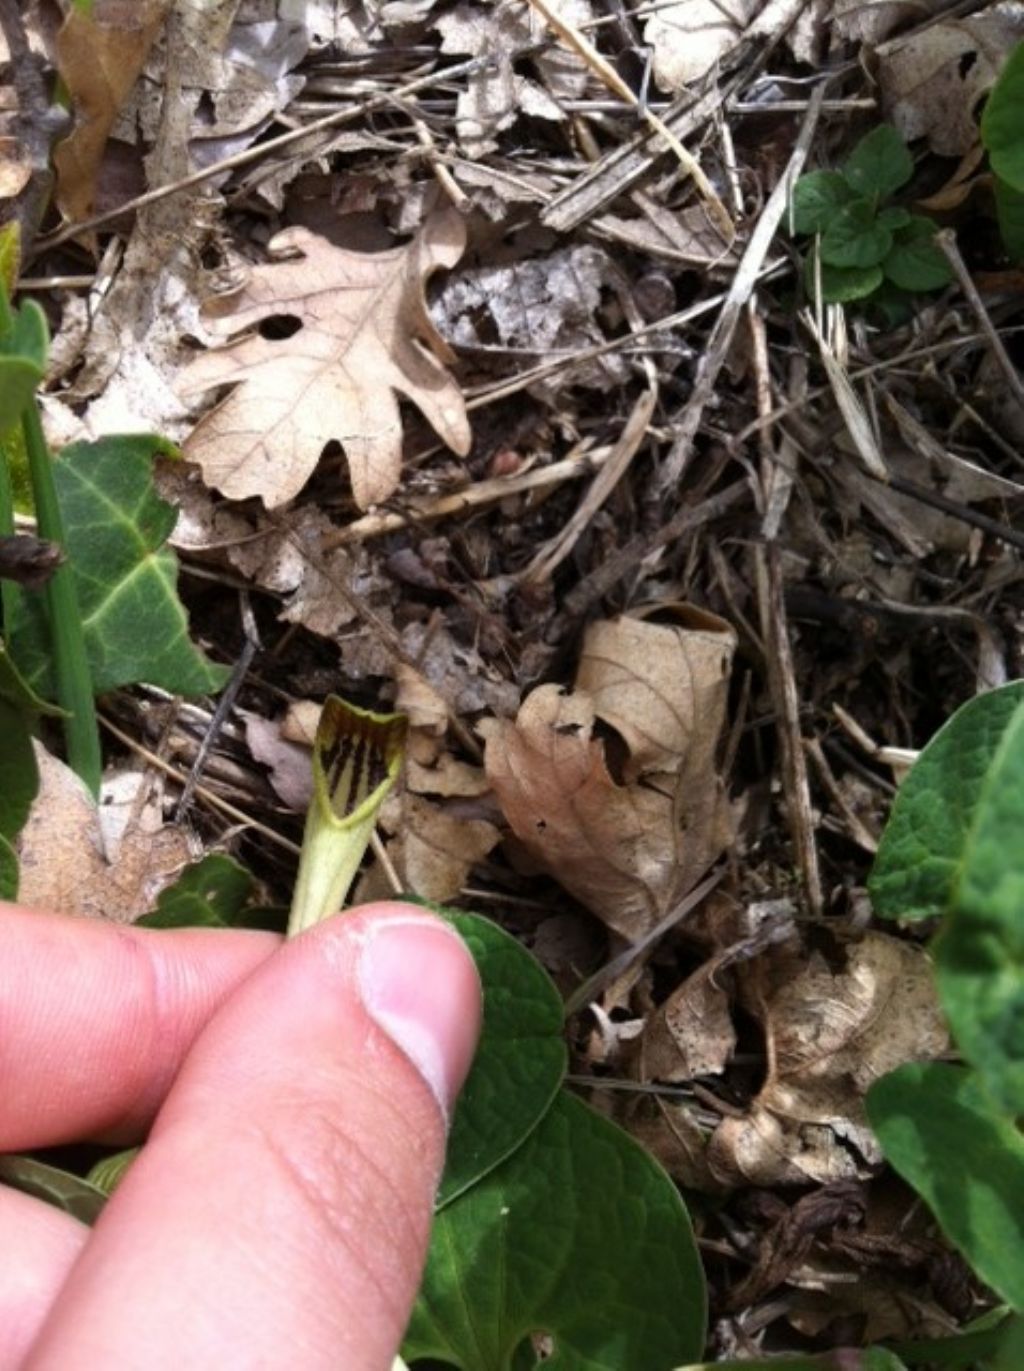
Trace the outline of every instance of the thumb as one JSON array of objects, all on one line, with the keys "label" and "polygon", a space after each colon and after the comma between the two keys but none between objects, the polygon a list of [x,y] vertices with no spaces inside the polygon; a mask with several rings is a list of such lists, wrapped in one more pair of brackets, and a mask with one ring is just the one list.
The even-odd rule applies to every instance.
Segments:
[{"label": "thumb", "polygon": [[445,1120],[470,1064],[479,1029],[480,995],[475,967],[462,942],[441,921],[413,906],[380,903],[333,919],[288,944],[258,967],[208,1023],[186,1060],[145,1147],[101,1217],[25,1365],[33,1369],[99,1365],[112,1370],[221,1366],[385,1371],[397,1350],[418,1285],[444,1152]]}]

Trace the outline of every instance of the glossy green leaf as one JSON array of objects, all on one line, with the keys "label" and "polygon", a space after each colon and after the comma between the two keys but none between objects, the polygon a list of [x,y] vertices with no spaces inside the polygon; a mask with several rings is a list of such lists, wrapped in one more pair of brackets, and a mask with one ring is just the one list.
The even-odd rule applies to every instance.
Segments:
[{"label": "glossy green leaf", "polygon": [[954,891],[953,909],[935,944],[936,977],[941,1000],[962,1054],[980,1071],[993,1098],[1011,1115],[1024,1115],[1024,705],[1019,705],[1010,717],[981,785],[963,854],[960,876]]},{"label": "glossy green leaf", "polygon": [[[882,267],[876,265],[866,268],[839,268],[822,262],[820,266],[820,276],[822,299],[827,303],[850,303],[869,296],[884,282]],[[816,294],[818,272],[815,268],[815,259],[813,251],[808,257],[805,269],[805,284],[809,295],[814,299]]]},{"label": "glossy green leaf", "polygon": [[893,126],[882,123],[863,137],[841,169],[843,177],[856,194],[881,200],[887,198],[908,181],[913,173],[913,159],[903,138]]},{"label": "glossy green leaf", "polygon": [[1010,54],[986,102],[981,121],[981,136],[994,172],[1017,191],[1024,191],[1024,43],[1019,43]]},{"label": "glossy green leaf", "polygon": [[990,1360],[1001,1346],[1009,1324],[1015,1320],[1012,1315],[1008,1321],[1006,1305],[1001,1305],[972,1320],[958,1331],[945,1337],[896,1342],[892,1349],[909,1368],[926,1367],[928,1371],[961,1371],[977,1367],[995,1371]]},{"label": "glossy green leaf", "polygon": [[866,200],[854,200],[838,211],[822,235],[820,245],[822,261],[829,265],[842,268],[867,268],[881,264],[893,246],[893,233],[879,222],[872,206]]},{"label": "glossy green leaf", "polygon": [[12,844],[7,838],[0,834],[0,899],[9,900],[14,900],[17,895],[19,880],[19,869],[17,855]]},{"label": "glossy green leaf", "polygon": [[[209,662],[188,638],[187,616],[176,592],[177,558],[165,545],[177,519],[176,511],[155,493],[152,476],[152,456],[174,449],[162,439],[143,435],[105,438],[93,443],[77,443],[65,448],[54,464],[54,476],[66,530],[66,550],[73,570],[84,623],[87,650],[96,693],[143,681],[180,694],[197,694],[220,689],[229,671]],[[21,616],[12,626],[8,647],[32,687],[49,692],[49,641],[41,594],[25,594]]]},{"label": "glossy green leaf", "polygon": [[1000,1114],[976,1074],[962,1067],[935,1062],[906,1064],[874,1083],[866,1099],[868,1117],[889,1162],[927,1202],[947,1237],[958,1248],[978,1275],[1017,1310],[1024,1309],[1024,1138],[1010,1119]]},{"label": "glossy green leaf", "polygon": [[809,234],[824,231],[835,214],[853,198],[853,193],[842,176],[835,171],[817,170],[800,177],[794,186],[792,198],[792,225],[794,233]]},{"label": "glossy green leaf", "polygon": [[244,911],[252,895],[255,883],[250,873],[226,854],[213,853],[185,869],[173,884],[162,891],[157,900],[157,909],[136,921],[139,926],[158,928],[191,927],[233,927],[244,923]]},{"label": "glossy green leaf", "polygon": [[908,216],[908,222],[895,233],[893,247],[883,262],[883,269],[887,278],[900,287],[911,292],[922,292],[941,288],[950,282],[952,274],[948,261],[933,240],[938,227],[926,216]]},{"label": "glossy green leaf", "polygon": [[[627,1134],[563,1091],[528,1140],[502,1165],[437,1215],[426,1270],[403,1350],[406,1360],[433,1357],[466,1371],[499,1371],[542,1364],[545,1371],[667,1371],[700,1355],[704,1343],[705,1301],[701,1264],[689,1220],[677,1189],[656,1162]],[[542,1333],[554,1345],[549,1357],[529,1352],[529,1338]]]},{"label": "glossy green leaf", "polygon": [[516,940],[492,922],[477,915],[451,910],[439,910],[463,937],[475,959],[484,989],[484,1014],[481,1038],[474,1064],[455,1111],[449,1141],[446,1166],[437,1204],[445,1206],[509,1156],[544,1116],[561,1083],[566,1067],[562,1004],[554,985],[537,961]]},{"label": "glossy green leaf", "polygon": [[0,1156],[0,1183],[41,1199],[88,1225],[93,1224],[105,1205],[107,1196],[84,1178],[29,1156],[11,1154]]},{"label": "glossy green leaf", "polygon": [[999,177],[994,177],[994,188],[997,216],[1001,239],[1008,255],[1015,263],[1024,263],[1024,191],[1018,190]]},{"label": "glossy green leaf", "polygon": [[1024,701],[1024,682],[1015,682],[973,699],[957,710],[926,746],[898,792],[874,865],[868,887],[876,912],[883,917],[910,920],[936,916],[951,908],[954,889],[962,868],[979,798],[992,762],[1016,710]]}]

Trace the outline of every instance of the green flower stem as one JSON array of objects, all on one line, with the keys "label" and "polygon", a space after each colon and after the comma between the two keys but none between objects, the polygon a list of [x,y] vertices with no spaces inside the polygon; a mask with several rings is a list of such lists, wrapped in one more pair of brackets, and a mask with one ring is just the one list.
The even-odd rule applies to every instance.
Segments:
[{"label": "green flower stem", "polygon": [[[86,652],[83,627],[72,567],[66,562],[56,569],[44,591],[51,636],[54,666],[59,704],[68,712],[64,727],[69,763],[94,795],[98,794],[102,771],[102,760],[90,669]],[[32,401],[23,411],[22,422],[39,536],[65,547],[64,530],[51,467],[51,457],[45,440],[36,402]]]}]

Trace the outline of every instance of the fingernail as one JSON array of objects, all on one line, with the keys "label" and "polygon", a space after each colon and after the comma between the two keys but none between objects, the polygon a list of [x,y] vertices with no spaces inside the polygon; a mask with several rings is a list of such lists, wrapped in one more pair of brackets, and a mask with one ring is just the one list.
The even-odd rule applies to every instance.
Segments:
[{"label": "fingernail", "polygon": [[411,919],[393,919],[371,927],[359,960],[358,977],[363,1004],[370,1016],[409,1058],[429,1086],[447,1120],[471,1064],[480,1028],[480,986],[475,964],[463,941],[442,922],[418,917]]}]

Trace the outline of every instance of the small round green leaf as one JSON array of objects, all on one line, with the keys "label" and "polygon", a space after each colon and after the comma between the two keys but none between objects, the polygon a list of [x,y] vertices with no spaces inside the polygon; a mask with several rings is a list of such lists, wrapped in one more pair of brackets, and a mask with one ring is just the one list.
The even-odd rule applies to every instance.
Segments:
[{"label": "small round green leaf", "polygon": [[566,1065],[562,1004],[556,989],[541,966],[519,942],[490,921],[477,915],[453,910],[440,910],[465,940],[476,962],[484,992],[483,1028],[475,1061],[455,1111],[437,1205],[445,1206],[509,1156],[544,1116],[562,1081]]},{"label": "small round green leaf", "polygon": [[[543,1366],[544,1371],[663,1371],[701,1355],[705,1324],[704,1282],[696,1244],[679,1192],[657,1163],[627,1134],[563,1091],[526,1143],[501,1166],[436,1216],[426,1271],[403,1351],[405,1359],[435,1358],[466,1371],[508,1371],[509,1367]],[[550,1357],[529,1351],[529,1338],[540,1333],[554,1345]]]},{"label": "small round green leaf", "polygon": [[870,296],[883,282],[883,271],[879,265],[865,268],[839,268],[822,262],[816,271],[814,252],[809,255],[805,268],[805,286],[812,299],[816,299],[817,279],[820,272],[821,293],[823,302],[837,304],[848,303]]},{"label": "small round green leaf", "polygon": [[792,198],[792,225],[794,233],[807,234],[824,231],[836,213],[853,198],[853,194],[843,177],[838,172],[819,170],[809,173],[799,178],[794,186]]},{"label": "small round green leaf", "polygon": [[941,288],[950,282],[952,274],[948,261],[933,241],[937,228],[933,221],[923,216],[908,216],[906,224],[895,233],[893,247],[883,262],[883,269],[887,278],[902,289],[912,292],[922,292]]},{"label": "small round green leaf", "polygon": [[881,263],[891,249],[893,242],[892,231],[880,224],[870,203],[865,200],[854,200],[837,212],[822,235],[820,249],[823,262],[833,266],[847,268],[867,268]]},{"label": "small round green leaf", "polygon": [[965,857],[975,813],[990,766],[1015,713],[1024,700],[1024,682],[1014,682],[969,701],[952,716],[926,746],[899,791],[879,847],[868,887],[876,913],[883,917],[910,920],[937,916],[949,910]]},{"label": "small round green leaf", "polygon": [[913,159],[903,138],[893,126],[883,123],[863,137],[841,169],[845,180],[856,194],[883,201],[908,181],[913,173]]},{"label": "small round green leaf", "polygon": [[877,222],[884,227],[894,231],[902,229],[911,224],[912,218],[911,213],[902,207],[892,206],[880,210],[877,215]]},{"label": "small round green leaf", "polygon": [[934,1062],[906,1064],[879,1080],[869,1090],[866,1101],[869,1120],[890,1163],[927,1202],[946,1235],[956,1245],[979,1276],[1020,1312],[1024,1307],[1024,1139],[1010,1118],[1001,1115],[974,1073],[960,1067]]},{"label": "small round green leaf", "polygon": [[1005,63],[985,105],[981,121],[981,135],[994,172],[1017,191],[1024,191],[1024,41],[1016,46]]}]

